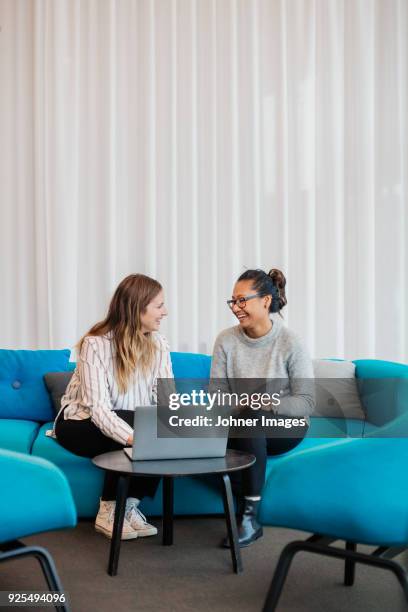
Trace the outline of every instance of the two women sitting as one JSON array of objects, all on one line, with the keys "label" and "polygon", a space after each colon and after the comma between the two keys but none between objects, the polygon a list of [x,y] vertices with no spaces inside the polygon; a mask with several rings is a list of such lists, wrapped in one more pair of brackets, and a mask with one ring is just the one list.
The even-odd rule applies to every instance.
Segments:
[{"label": "two women sitting", "polygon": [[[114,293],[105,319],[95,324],[79,341],[77,365],[61,402],[61,408],[55,420],[55,435],[62,446],[75,454],[90,458],[99,454],[131,446],[137,435],[133,430],[133,411],[135,406],[156,404],[157,398],[157,383],[160,378],[173,378],[169,344],[159,332],[161,321],[167,314],[162,287],[158,281],[141,274],[132,274],[123,279]],[[279,379],[282,387],[279,414],[290,417],[306,417],[312,413],[314,405],[313,394],[306,393],[298,381],[313,378],[312,362],[300,339],[284,325],[281,317],[271,317],[272,312],[278,314],[287,303],[285,292],[286,279],[281,271],[273,268],[269,273],[259,270],[247,270],[238,278],[228,304],[237,319],[237,325],[220,332],[214,345],[211,378],[229,380],[246,378]],[[275,435],[229,439],[228,447],[248,452],[256,456],[256,463],[233,480],[233,487],[241,506],[238,525],[240,546],[246,546],[262,536],[262,529],[256,518],[264,483],[267,456],[285,453],[300,443],[308,428],[307,421],[305,426],[296,428],[293,437]],[[156,526],[150,525],[138,507],[141,499],[146,496],[153,497],[159,484],[159,477],[136,477],[131,479],[122,534],[122,540],[157,534]],[[118,477],[113,473],[106,473],[95,529],[108,537],[112,536],[116,491]]]}]

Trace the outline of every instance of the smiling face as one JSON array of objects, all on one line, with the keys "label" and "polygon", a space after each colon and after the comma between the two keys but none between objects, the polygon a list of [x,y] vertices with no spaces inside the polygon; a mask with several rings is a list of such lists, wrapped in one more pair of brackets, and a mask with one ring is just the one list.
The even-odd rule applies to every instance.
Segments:
[{"label": "smiling face", "polygon": [[146,333],[156,331],[158,331],[160,327],[161,319],[166,316],[167,316],[168,312],[164,304],[164,294],[162,289],[151,302],[147,306],[144,312],[140,315],[140,319],[142,331],[142,333]]},{"label": "smiling face", "polygon": [[[269,307],[271,303],[272,296],[270,295],[260,297],[255,297],[249,300],[247,300],[244,308],[240,308],[237,304],[233,305],[232,311],[237,318],[241,327],[244,329],[255,328],[264,325],[269,321]],[[233,291],[232,299],[236,299],[244,297],[248,298],[248,297],[257,293],[251,280],[244,280],[236,282]]]}]

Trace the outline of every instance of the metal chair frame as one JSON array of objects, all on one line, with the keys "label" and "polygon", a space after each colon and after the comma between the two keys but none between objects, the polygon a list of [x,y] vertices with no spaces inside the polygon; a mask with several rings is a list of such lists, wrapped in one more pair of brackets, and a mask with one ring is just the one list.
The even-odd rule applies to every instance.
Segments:
[{"label": "metal chair frame", "polygon": [[407,547],[379,547],[370,554],[357,552],[357,544],[353,542],[346,542],[345,550],[329,545],[339,539],[327,537],[318,534],[314,534],[306,540],[294,541],[286,545],[279,558],[263,608],[263,612],[275,612],[294,556],[301,551],[314,553],[345,560],[344,581],[345,587],[354,585],[356,562],[388,570],[395,574],[404,592],[405,598],[408,605],[408,574],[404,566],[392,559],[405,551]]},{"label": "metal chair frame", "polygon": [[[37,546],[27,546],[18,540],[14,540],[6,543],[0,544],[0,563],[9,561],[15,559],[19,559],[27,557],[35,557],[39,563],[47,584],[50,591],[64,593],[64,591],[55,566],[52,556],[45,548]],[[67,602],[54,605],[57,612],[70,612],[69,604]]]}]

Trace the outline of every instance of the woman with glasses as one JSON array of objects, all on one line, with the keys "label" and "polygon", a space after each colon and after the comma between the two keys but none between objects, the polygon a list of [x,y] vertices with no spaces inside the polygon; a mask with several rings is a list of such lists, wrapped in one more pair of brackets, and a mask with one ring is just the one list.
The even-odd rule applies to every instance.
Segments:
[{"label": "woman with glasses", "polygon": [[[286,423],[285,427],[261,428],[231,431],[228,447],[256,455],[255,465],[237,474],[233,481],[234,491],[240,501],[239,540],[241,547],[247,546],[262,536],[262,527],[257,521],[257,514],[265,478],[267,456],[285,453],[300,443],[308,429],[308,417],[314,410],[313,375],[312,362],[303,344],[293,331],[283,325],[281,310],[287,303],[285,292],[286,278],[280,270],[272,269],[267,273],[258,269],[246,270],[238,279],[233,289],[232,299],[227,302],[238,321],[237,325],[225,330],[218,335],[214,347],[211,374],[212,384],[232,393],[243,383],[242,379],[254,379],[243,386],[249,390],[269,383],[269,389],[275,380],[280,392],[270,403],[264,404],[261,410],[254,410],[249,406],[236,405],[234,412],[247,417],[258,417],[260,424],[262,415],[266,417],[276,416],[278,423]],[[222,544],[228,547],[230,542],[226,538]],[[288,421],[293,422],[293,427],[287,428]],[[270,316],[277,312],[281,317]],[[230,437],[234,434],[247,437]]]}]

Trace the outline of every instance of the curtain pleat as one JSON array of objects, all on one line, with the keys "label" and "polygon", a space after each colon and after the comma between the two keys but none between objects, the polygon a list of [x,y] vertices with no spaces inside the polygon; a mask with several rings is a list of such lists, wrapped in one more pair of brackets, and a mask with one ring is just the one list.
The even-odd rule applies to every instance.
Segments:
[{"label": "curtain pleat", "polygon": [[235,323],[225,304],[237,276],[248,267],[281,268],[287,276],[288,308],[283,312],[287,323],[304,338],[313,357],[408,359],[408,221],[408,0],[105,0],[0,0],[0,203],[1,207],[0,248],[2,295],[0,302],[0,346],[14,348],[71,347],[92,323],[103,317],[115,287],[125,275],[137,271],[156,277],[163,284],[170,315],[163,328],[173,350],[211,352],[217,332]]}]

